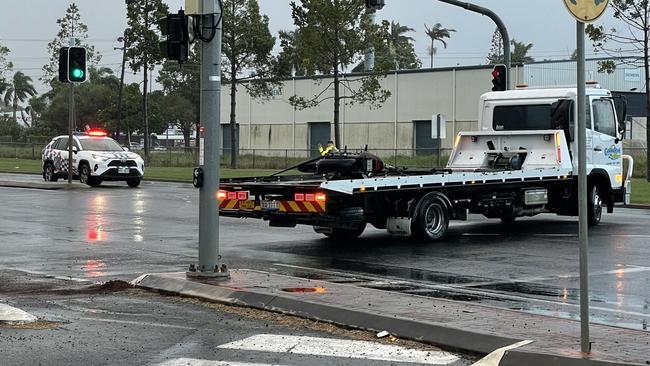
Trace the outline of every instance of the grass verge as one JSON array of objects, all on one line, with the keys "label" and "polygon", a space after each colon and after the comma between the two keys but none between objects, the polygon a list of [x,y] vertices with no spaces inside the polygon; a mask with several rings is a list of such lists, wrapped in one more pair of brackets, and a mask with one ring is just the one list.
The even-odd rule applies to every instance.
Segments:
[{"label": "grass verge", "polygon": [[[146,167],[146,178],[152,179],[191,182],[192,173],[193,167]],[[0,158],[0,171],[4,172],[27,173],[41,173],[41,168],[40,161],[36,160],[22,159]],[[650,183],[643,179],[638,178],[633,180],[631,202],[637,204],[650,204]],[[262,176],[274,173],[277,170],[247,169],[232,169],[222,168],[220,171],[222,178],[246,177]]]}]

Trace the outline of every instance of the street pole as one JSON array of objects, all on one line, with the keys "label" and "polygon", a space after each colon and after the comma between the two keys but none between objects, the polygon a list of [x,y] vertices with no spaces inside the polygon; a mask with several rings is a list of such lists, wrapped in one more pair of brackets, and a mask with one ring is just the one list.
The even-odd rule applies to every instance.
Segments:
[{"label": "street pole", "polygon": [[507,29],[505,25],[498,15],[491,10],[483,7],[466,2],[455,0],[437,0],[452,5],[464,8],[470,11],[475,12],[487,16],[494,21],[501,34],[503,43],[504,59],[508,71],[506,74],[506,89],[511,90],[510,81],[510,69],[511,63],[510,40]]},{"label": "street pole", "polygon": [[[199,207],[199,263],[197,268],[192,265],[186,275],[191,276],[218,278],[228,278],[229,274],[226,264],[219,264],[219,201],[217,196],[219,189],[219,152],[221,107],[220,103],[221,93],[221,57],[222,29],[220,24],[216,27],[213,39],[202,42],[202,47],[200,108],[200,120],[204,128],[205,137],[204,162],[200,165],[204,173],[203,184],[200,188]],[[221,17],[221,10],[216,0],[203,0],[203,9],[214,9],[214,13],[201,15],[201,29],[206,29],[205,25],[212,24]]]},{"label": "street pole", "polygon": [[[75,107],[74,98],[74,83],[70,81],[69,86],[69,120],[68,153],[68,184],[72,184],[73,172],[73,145],[74,117],[74,111]],[[76,41],[74,37],[69,37],[69,46],[71,47],[75,46]]]},{"label": "street pole", "polygon": [[591,353],[589,329],[589,298],[588,275],[588,209],[587,205],[588,191],[587,181],[586,136],[586,99],[585,66],[585,26],[583,22],[578,21],[576,29],[577,35],[577,83],[578,151],[578,177],[579,217],[580,269],[580,309],[581,331],[581,350],[584,354]]},{"label": "street pole", "polygon": [[[124,35],[125,36],[117,38],[119,39],[117,40],[123,42],[122,50],[123,52],[122,59],[121,74],[120,81],[120,85],[118,93],[118,116],[116,132],[117,141],[120,141],[119,137],[121,128],[122,116],[122,111],[123,91],[125,71],[126,53],[127,45],[126,31]],[[129,149],[131,148],[130,143],[130,137],[128,140],[128,145]]]}]

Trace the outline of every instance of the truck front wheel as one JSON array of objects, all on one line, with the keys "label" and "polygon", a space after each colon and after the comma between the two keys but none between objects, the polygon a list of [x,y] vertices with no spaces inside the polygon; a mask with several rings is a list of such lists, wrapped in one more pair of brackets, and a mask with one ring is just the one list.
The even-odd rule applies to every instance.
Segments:
[{"label": "truck front wheel", "polygon": [[434,241],[442,239],[446,234],[448,229],[450,217],[449,213],[449,209],[442,195],[437,194],[433,195],[424,196],[416,209],[412,228],[413,236],[418,239],[429,241]]},{"label": "truck front wheel", "polygon": [[602,218],[603,204],[602,195],[598,185],[593,185],[589,191],[588,202],[588,222],[589,226],[595,226],[599,224]]}]

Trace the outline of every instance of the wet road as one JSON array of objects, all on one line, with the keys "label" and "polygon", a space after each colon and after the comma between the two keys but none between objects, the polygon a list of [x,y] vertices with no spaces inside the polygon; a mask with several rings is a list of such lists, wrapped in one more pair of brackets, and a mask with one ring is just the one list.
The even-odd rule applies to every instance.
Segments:
[{"label": "wet road", "polygon": [[[542,215],[508,225],[474,216],[467,222],[454,223],[447,238],[443,243],[425,244],[389,236],[384,231],[369,229],[358,241],[342,245],[330,243],[307,227],[291,229],[271,228],[264,222],[252,220],[221,219],[221,241],[223,258],[231,267],[260,269],[301,276],[353,283],[357,285],[452,299],[570,318],[578,317],[578,261],[577,222],[572,218]],[[52,191],[0,188],[0,233],[1,247],[0,269],[15,269],[88,279],[131,279],[144,272],[184,270],[197,256],[198,192],[189,185],[145,181],[140,189],[130,189],[120,184],[82,191]],[[614,215],[605,215],[602,224],[590,231],[590,287],[593,322],[646,330],[650,314],[650,210],[617,209]],[[0,175],[1,180],[38,179],[26,176]]]}]

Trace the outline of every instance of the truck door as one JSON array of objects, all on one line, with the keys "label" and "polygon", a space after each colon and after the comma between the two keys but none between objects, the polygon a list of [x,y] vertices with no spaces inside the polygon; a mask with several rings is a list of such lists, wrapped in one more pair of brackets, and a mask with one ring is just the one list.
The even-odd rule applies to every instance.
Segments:
[{"label": "truck door", "polygon": [[607,171],[612,187],[620,187],[622,182],[617,182],[616,177],[622,174],[622,143],[618,138],[617,120],[613,102],[610,98],[593,98],[591,102],[593,126],[592,139],[592,163],[594,167]]}]

